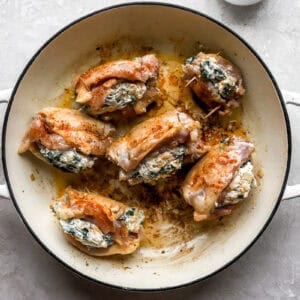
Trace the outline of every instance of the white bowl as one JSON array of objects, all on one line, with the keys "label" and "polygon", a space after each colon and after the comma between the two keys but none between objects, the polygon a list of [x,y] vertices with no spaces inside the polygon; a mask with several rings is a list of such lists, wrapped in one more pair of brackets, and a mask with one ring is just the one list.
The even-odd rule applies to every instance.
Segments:
[{"label": "white bowl", "polygon": [[246,6],[255,4],[260,2],[263,0],[224,0],[227,2],[231,4],[242,6]]}]

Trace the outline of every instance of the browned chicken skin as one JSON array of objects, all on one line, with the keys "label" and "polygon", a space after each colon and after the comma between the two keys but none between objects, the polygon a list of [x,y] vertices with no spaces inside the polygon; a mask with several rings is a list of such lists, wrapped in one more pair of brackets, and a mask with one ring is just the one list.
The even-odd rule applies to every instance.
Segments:
[{"label": "browned chicken skin", "polygon": [[142,57],[138,57],[133,60],[126,60],[110,62],[91,69],[77,78],[75,84],[76,102],[82,104],[87,113],[96,116],[110,113],[116,111],[121,111],[128,108],[132,108],[134,115],[144,113],[151,102],[158,101],[159,90],[156,86],[156,81],[158,76],[159,62],[155,55],[150,54]]},{"label": "browned chicken skin", "polygon": [[37,113],[28,132],[26,134],[19,149],[19,154],[29,150],[31,144],[38,141],[49,149],[56,150],[64,150],[74,148],[80,150],[83,154],[101,156],[105,154],[107,146],[111,143],[111,139],[109,136],[114,129],[110,124],[107,124],[89,117],[78,111],[60,108],[49,107],[43,109]]},{"label": "browned chicken skin", "polygon": [[[194,120],[187,114],[176,110],[172,110],[158,116],[149,119],[141,123],[136,126],[124,136],[115,141],[108,149],[107,154],[108,158],[122,168],[125,173],[136,169],[139,165],[145,163],[144,171],[157,180],[155,173],[162,173],[167,176],[170,172],[181,167],[182,162],[186,155],[194,159],[198,158],[205,152],[201,138],[200,123]],[[140,182],[141,173],[136,180],[131,179],[130,183],[134,184]],[[165,165],[169,158],[171,166]],[[162,172],[159,172],[162,168],[166,169]],[[131,174],[134,177],[138,175]],[[175,154],[174,149],[177,149]]]},{"label": "browned chicken skin", "polygon": [[111,138],[110,136],[114,129],[111,125],[94,119],[78,111],[60,108],[49,107],[43,109],[37,113],[29,129],[25,135],[19,148],[19,153],[23,153],[29,150],[42,160],[46,161],[63,170],[78,173],[84,168],[93,166],[93,157],[102,156],[106,154],[106,148],[111,144]]},{"label": "browned chicken skin", "polygon": [[234,206],[230,205],[219,208],[215,208],[222,202],[222,198],[226,189],[233,180],[241,166],[247,161],[254,150],[254,145],[238,138],[232,138],[232,139],[213,146],[206,156],[196,164],[188,174],[183,184],[182,189],[184,200],[195,208],[194,217],[195,221],[198,221],[215,218],[219,216],[230,214]]},{"label": "browned chicken skin", "polygon": [[239,69],[230,62],[217,54],[207,54],[200,52],[195,56],[187,59],[183,69],[187,84],[207,107],[211,109],[216,107],[221,106],[224,113],[228,112],[230,108],[238,106],[238,99],[246,93],[243,84],[242,77]]},{"label": "browned chicken skin", "polygon": [[54,200],[51,206],[59,220],[67,240],[77,248],[90,255],[97,256],[104,256],[116,254],[129,254],[136,250],[139,245],[143,230],[142,223],[144,219],[144,215],[142,211],[135,208],[130,208],[121,203],[94,193],[88,193],[76,190],[71,188],[67,188],[63,196]]}]

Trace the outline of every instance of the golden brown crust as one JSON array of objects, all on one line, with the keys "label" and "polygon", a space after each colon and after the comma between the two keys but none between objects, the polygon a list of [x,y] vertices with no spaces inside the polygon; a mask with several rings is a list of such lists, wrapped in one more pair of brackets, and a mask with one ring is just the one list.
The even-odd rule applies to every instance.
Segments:
[{"label": "golden brown crust", "polygon": [[114,200],[109,198],[104,197],[98,194],[92,193],[88,193],[76,190],[69,187],[65,191],[64,195],[53,202],[61,202],[67,210],[66,209],[67,214],[62,213],[59,217],[60,219],[81,218],[85,217],[92,218],[96,225],[98,225],[105,234],[109,232],[115,230],[113,222],[125,212],[126,206],[120,202]]},{"label": "golden brown crust", "polygon": [[94,119],[80,112],[75,110],[51,107],[47,107],[38,112],[23,140],[19,149],[19,153],[22,153],[30,149],[31,145],[36,142],[39,142],[49,149],[56,150],[65,150],[74,148],[86,155],[91,155],[100,156],[105,154],[107,146],[111,143],[111,137],[109,137],[114,128],[110,125]]},{"label": "golden brown crust", "polygon": [[[136,250],[140,243],[142,236],[143,228],[141,225],[138,233],[133,233],[128,231],[124,223],[118,220],[121,215],[123,215],[127,207],[122,203],[95,193],[88,193],[76,190],[69,187],[65,191],[63,196],[54,200],[51,206],[60,220],[66,220],[76,218],[87,220],[95,225],[100,229],[102,233],[113,235],[114,244],[106,248],[99,248],[89,247],[82,244],[69,234],[65,234],[66,239],[73,245],[82,251],[90,255],[97,256],[104,256],[116,254],[129,254]],[[59,210],[55,207],[59,204]]]},{"label": "golden brown crust", "polygon": [[[87,105],[87,112],[92,115],[100,115],[119,110],[123,110],[123,108],[118,106],[106,107],[103,106],[106,96],[111,92],[113,87],[118,83],[129,82],[141,85],[145,88],[150,88],[148,82],[156,82],[159,68],[159,62],[155,55],[150,54],[140,57],[139,57],[132,61],[128,60],[123,60],[106,63],[91,69],[79,76],[75,81],[76,102]],[[146,94],[147,101],[144,101],[144,105],[148,105],[154,101],[157,101],[158,93],[152,94],[151,100]],[[140,114],[145,112],[146,108],[139,109],[140,108],[134,109],[135,114]],[[130,107],[135,106],[133,103],[133,105],[129,104]],[[144,97],[141,95],[142,98],[137,101],[138,102]]]},{"label": "golden brown crust", "polygon": [[183,142],[189,139],[191,131],[195,129],[200,129],[200,123],[194,120],[186,114],[176,110],[172,110],[158,116],[149,119],[137,125],[123,137],[111,144],[107,151],[108,158],[127,171],[134,169],[146,155],[158,147],[175,139],[181,140]]},{"label": "golden brown crust", "polygon": [[[126,79],[130,81],[137,81],[146,82],[149,78],[149,69],[143,64],[137,61],[123,60],[119,60],[121,61],[117,61],[106,63],[91,69],[80,75],[79,79],[84,83],[86,87],[91,87],[96,85],[100,82],[111,78]],[[76,83],[75,86],[76,89]]]},{"label": "golden brown crust", "polygon": [[218,145],[213,146],[206,156],[195,165],[188,174],[182,186],[183,197],[185,198],[186,202],[193,206],[195,210],[194,217],[195,221],[199,221],[214,218],[214,213],[216,212],[218,216],[232,213],[230,208],[215,210],[215,204],[218,200],[222,192],[231,182],[238,169],[250,156],[254,149],[253,144],[233,137],[230,142],[217,144]]}]

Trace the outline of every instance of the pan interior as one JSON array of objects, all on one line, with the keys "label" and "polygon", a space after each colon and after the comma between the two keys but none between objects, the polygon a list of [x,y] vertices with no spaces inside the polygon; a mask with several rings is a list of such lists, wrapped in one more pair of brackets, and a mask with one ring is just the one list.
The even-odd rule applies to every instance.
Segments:
[{"label": "pan interior", "polygon": [[[276,206],[284,180],[288,158],[287,130],[284,116],[276,90],[269,76],[254,54],[237,38],[221,26],[206,18],[191,12],[168,6],[147,4],[117,7],[88,17],[68,28],[55,38],[37,55],[20,82],[11,107],[6,129],[5,152],[8,179],[17,205],[23,217],[34,234],[46,248],[66,264],[80,273],[93,279],[104,283],[127,288],[144,289],[167,288],[185,284],[212,274],[230,262],[244,250],[256,237],[262,229]],[[28,126],[35,112],[43,107],[57,105],[61,100],[57,97],[71,84],[74,77],[83,71],[99,62],[99,49],[108,44],[112,45],[110,51],[117,52],[145,51],[153,47],[157,52],[188,57],[203,49],[220,53],[240,67],[244,77],[247,92],[243,99],[243,124],[256,146],[254,158],[256,164],[262,167],[263,179],[260,185],[250,199],[244,202],[233,216],[223,219],[220,226],[204,226],[193,239],[163,249],[158,247],[143,247],[134,254],[124,257],[118,256],[110,258],[93,258],[80,253],[66,242],[49,207],[50,201],[55,194],[53,172],[45,165],[29,155],[19,156],[17,150],[25,130]]]}]

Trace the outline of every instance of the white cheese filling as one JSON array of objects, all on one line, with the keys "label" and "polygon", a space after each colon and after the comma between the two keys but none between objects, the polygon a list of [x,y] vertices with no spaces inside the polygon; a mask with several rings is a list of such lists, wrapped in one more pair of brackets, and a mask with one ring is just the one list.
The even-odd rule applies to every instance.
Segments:
[{"label": "white cheese filling", "polygon": [[108,107],[117,109],[121,109],[134,102],[140,99],[144,96],[145,93],[147,88],[146,88],[145,84],[141,83],[132,83],[124,82],[116,85],[112,90],[112,91],[105,99],[103,107]]},{"label": "white cheese filling", "polygon": [[230,100],[237,91],[238,87],[237,85],[237,81],[234,77],[230,76],[222,66],[218,64],[215,58],[209,58],[209,59],[200,63],[200,70],[201,76],[210,81],[218,92],[218,93],[223,100],[224,101]]},{"label": "white cheese filling", "polygon": [[136,208],[132,207],[133,208],[127,208],[125,212],[119,219],[119,220],[124,222],[128,231],[133,233],[137,233],[139,232],[141,228],[141,224],[142,224],[145,218],[143,210],[140,210]]},{"label": "white cheese filling", "polygon": [[159,179],[167,177],[171,175],[178,170],[182,168],[185,151],[185,146],[181,145],[172,149],[161,153],[158,151],[154,152],[144,159],[136,169],[127,173],[120,171],[120,179],[123,180],[129,179],[150,183]]},{"label": "white cheese filling", "polygon": [[75,218],[74,219],[62,220],[59,221],[62,228],[65,233],[72,235],[75,239],[81,243],[86,246],[97,248],[106,248],[113,243],[113,239],[111,235],[107,235],[103,234],[101,230],[95,225],[90,222]]},{"label": "white cheese filling", "polygon": [[96,157],[88,156],[79,153],[74,149],[67,150],[63,151],[59,150],[51,150],[47,148],[40,144],[38,145],[41,155],[56,167],[66,172],[78,173],[88,168],[92,168],[97,158]]},{"label": "white cheese filling", "polygon": [[225,196],[223,201],[222,204],[223,205],[235,204],[248,197],[251,190],[255,188],[257,185],[256,180],[254,174],[254,169],[252,163],[249,161],[242,166],[241,166],[236,175],[230,184],[228,189],[229,191]]}]

